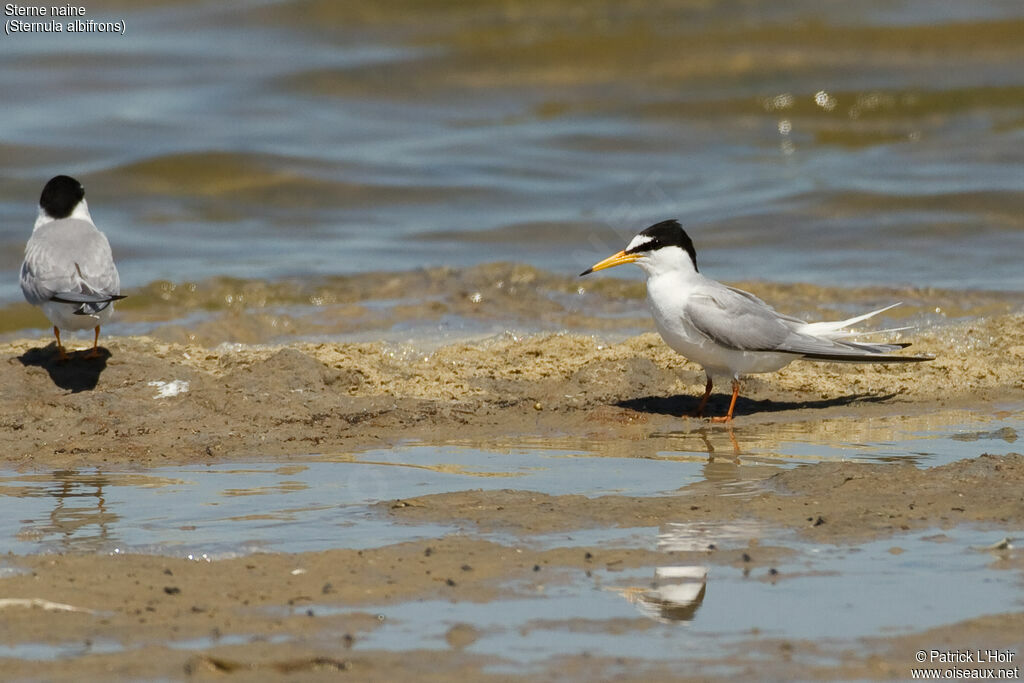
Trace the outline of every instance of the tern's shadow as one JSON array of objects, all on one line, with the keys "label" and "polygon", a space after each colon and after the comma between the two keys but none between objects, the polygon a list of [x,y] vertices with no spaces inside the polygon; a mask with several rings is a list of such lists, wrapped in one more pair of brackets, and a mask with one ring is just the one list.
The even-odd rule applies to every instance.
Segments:
[{"label": "tern's shadow", "polygon": [[[807,409],[821,409],[851,405],[855,403],[874,403],[883,402],[895,397],[897,393],[881,394],[854,394],[826,399],[810,401],[784,401],[744,399],[741,394],[734,411],[734,416],[781,412],[785,411]],[[619,407],[626,408],[639,412],[683,417],[693,413],[699,405],[699,396],[685,396],[665,397],[650,396],[620,401],[615,404]],[[705,415],[723,415],[728,411],[729,395],[712,395],[704,411]]]},{"label": "tern's shadow", "polygon": [[35,366],[45,369],[56,386],[74,393],[93,390],[97,386],[100,375],[106,368],[107,361],[112,355],[105,347],[98,347],[98,355],[94,358],[85,357],[92,349],[70,352],[66,361],[60,361],[56,343],[52,342],[47,346],[30,349],[17,358],[25,366]]}]

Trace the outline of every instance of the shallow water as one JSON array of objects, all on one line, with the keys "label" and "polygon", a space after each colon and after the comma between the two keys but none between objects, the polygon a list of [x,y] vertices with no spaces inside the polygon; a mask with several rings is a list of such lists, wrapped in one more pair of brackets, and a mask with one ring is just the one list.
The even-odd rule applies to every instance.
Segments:
[{"label": "shallow water", "polygon": [[[385,625],[366,636],[357,647],[372,649],[446,648],[445,633],[455,624],[470,624],[481,631],[481,638],[467,648],[471,652],[496,655],[508,661],[494,670],[522,673],[524,666],[561,655],[588,653],[609,657],[638,658],[647,661],[699,660],[710,664],[757,639],[811,639],[820,645],[874,636],[915,632],[951,622],[1007,610],[1007,595],[1017,591],[1015,574],[993,568],[994,559],[1020,551],[979,551],[975,547],[992,536],[964,529],[949,533],[931,530],[853,546],[814,546],[797,543],[789,544],[798,552],[769,569],[748,570],[725,566],[664,566],[654,569],[620,571],[592,570],[589,577],[579,570],[541,578],[522,587],[522,597],[481,605],[466,602],[430,601],[373,608],[386,617]],[[672,550],[671,534],[661,534],[658,549]],[[712,530],[706,538],[724,548],[723,535]],[[688,578],[672,580],[672,573],[686,574]],[[641,616],[649,621],[625,621]]]},{"label": "shallow water", "polygon": [[[1019,578],[1003,560],[1018,557],[1019,549],[989,549],[1005,532],[968,526],[910,532],[863,543],[822,544],[803,541],[792,531],[749,520],[694,522],[666,520],[658,527],[593,528],[521,537],[506,531],[485,532],[462,524],[394,524],[373,503],[459,490],[516,488],[556,495],[671,495],[685,485],[708,480],[725,495],[753,494],[739,467],[791,468],[818,461],[909,462],[928,468],[980,454],[1012,452],[1024,424],[1024,415],[1018,407],[995,414],[967,414],[961,422],[932,423],[929,418],[877,419],[853,440],[839,444],[821,440],[829,425],[765,425],[760,432],[722,428],[650,436],[651,449],[624,456],[554,442],[546,448],[529,441],[491,446],[409,444],[395,449],[296,457],[274,462],[255,461],[147,469],[0,472],[0,552],[156,553],[206,562],[257,552],[307,552],[340,547],[367,548],[455,533],[485,538],[517,548],[641,548],[666,553],[660,565],[621,570],[596,561],[590,571],[545,566],[530,578],[506,584],[507,595],[491,602],[416,600],[360,607],[358,612],[378,615],[378,627],[359,635],[353,650],[449,649],[449,630],[472,628],[466,652],[497,657],[489,671],[520,674],[549,665],[554,657],[587,653],[647,662],[700,662],[702,672],[734,675],[730,657],[760,646],[770,658],[774,642],[789,639],[814,641],[819,664],[834,664],[856,639],[903,634],[1020,607]],[[130,645],[102,640],[0,645],[0,655],[40,661],[124,651]],[[252,641],[244,632],[171,642],[170,646],[191,651]],[[292,610],[314,618],[349,613],[352,609],[312,602]],[[712,552],[746,551],[758,562],[748,567],[711,558]],[[676,551],[708,553],[707,564],[681,563]],[[290,642],[283,633],[268,642]]]},{"label": "shallow water", "polygon": [[[460,531],[459,526],[393,524],[371,507],[372,503],[468,489],[521,489],[553,495],[670,495],[686,485],[705,480],[717,483],[724,495],[745,495],[753,491],[740,473],[740,466],[778,469],[822,461],[911,462],[920,467],[934,467],[985,452],[999,454],[1018,451],[1017,435],[1024,432],[1024,414],[1018,411],[998,417],[976,415],[971,422],[931,429],[876,421],[858,442],[822,444],[820,433],[789,425],[759,434],[723,428],[653,437],[652,445],[603,453],[556,442],[557,448],[522,444],[488,448],[454,445],[410,445],[395,449],[289,458],[287,462],[252,462],[152,468],[145,471],[86,469],[68,471],[0,473],[0,552],[28,553],[52,551],[141,552],[212,558],[258,551],[303,552],[337,547],[366,548]],[[637,534],[627,529],[594,529],[580,537],[595,545],[627,541]],[[564,544],[565,534],[551,536],[550,543]]]},{"label": "shallow water", "polygon": [[[516,595],[488,602],[424,600],[359,607],[359,612],[377,614],[380,626],[357,639],[354,650],[448,650],[448,633],[453,627],[474,629],[466,652],[499,657],[489,670],[521,675],[560,656],[588,654],[650,662],[699,662],[706,675],[736,673],[728,658],[763,640],[766,658],[776,639],[808,639],[818,644],[817,663],[838,663],[839,653],[857,639],[899,635],[1019,607],[1017,574],[999,567],[999,560],[1020,556],[1017,548],[986,549],[999,535],[962,526],[952,531],[928,530],[855,545],[820,545],[797,542],[789,533],[728,523],[719,525],[665,524],[661,532],[632,530],[632,545],[665,551],[692,550],[695,537],[720,549],[745,548],[752,532],[764,542],[781,541],[792,551],[767,568],[750,569],[723,565],[677,565],[667,554],[664,566],[616,571],[599,565],[589,571],[545,568],[534,580],[509,585]],[[85,643],[30,643],[0,646],[0,656],[42,660],[124,651],[126,646],[114,641],[90,640]],[[198,649],[250,642],[289,642],[289,635],[252,637],[241,634],[169,642],[175,648]],[[352,609],[308,602],[287,611],[315,618],[350,613]]]},{"label": "shallow water", "polygon": [[[818,656],[826,660],[829,642],[841,643],[878,635],[897,635],[986,614],[1000,613],[1008,608],[1007,595],[1017,592],[1017,580],[1013,572],[997,569],[994,561],[1020,552],[978,550],[979,543],[987,544],[994,536],[964,528],[947,533],[936,529],[848,547],[788,543],[796,552],[772,566],[752,571],[730,566],[677,566],[666,556],[666,566],[620,572],[598,567],[587,573],[578,570],[547,570],[535,580],[513,586],[519,595],[482,604],[468,601],[424,600],[359,608],[378,616],[381,626],[356,640],[355,650],[447,649],[446,633],[454,626],[473,626],[479,638],[467,646],[467,652],[494,655],[501,659],[491,667],[496,672],[521,674],[555,656],[589,653],[649,661],[701,660],[710,673],[718,659],[748,646],[751,639],[812,639],[824,648]],[[0,655],[38,660],[122,651],[125,645],[104,641],[67,644],[28,643],[0,648]],[[191,649],[248,642],[244,634],[171,643],[174,647]],[[315,618],[351,610],[310,603],[294,609]],[[657,536],[649,532],[646,543],[661,550],[673,550],[671,531]],[[706,537],[723,548],[730,545],[729,528],[710,530]],[[270,642],[287,642],[288,636],[275,636]],[[729,664],[719,663],[722,674],[729,674]]]},{"label": "shallow water", "polygon": [[619,248],[639,226],[675,216],[691,227],[706,271],[724,280],[756,279],[849,285],[862,283],[1024,290],[1018,255],[1023,252],[1024,77],[1020,69],[1024,8],[1018,1],[994,0],[942,5],[916,0],[848,4],[810,0],[790,3],[664,0],[625,7],[613,2],[395,3],[373,8],[315,0],[253,1],[230,5],[171,1],[143,7],[92,2],[87,18],[126,21],[126,35],[7,35],[0,90],[13,94],[0,113],[0,265],[13,274],[0,291],[0,303],[21,299],[13,278],[44,181],[60,171],[82,178],[94,216],[110,237],[129,293],[158,278],[179,282],[224,275],[266,279],[512,260],[573,274]]}]

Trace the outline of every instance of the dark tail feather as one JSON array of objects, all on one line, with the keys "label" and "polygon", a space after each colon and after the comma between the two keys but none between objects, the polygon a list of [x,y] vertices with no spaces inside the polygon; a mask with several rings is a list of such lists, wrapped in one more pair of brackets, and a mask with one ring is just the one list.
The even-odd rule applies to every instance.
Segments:
[{"label": "dark tail feather", "polygon": [[95,315],[109,306],[113,302],[125,298],[127,295],[114,295],[79,292],[60,292],[50,297],[50,301],[78,305],[74,311],[74,315]]},{"label": "dark tail feather", "polygon": [[817,353],[811,354],[800,354],[801,358],[810,360],[855,363],[901,363],[930,361],[936,358],[933,356],[901,356],[881,354],[873,355],[856,355]]},{"label": "dark tail feather", "polygon": [[93,293],[75,292],[60,292],[50,297],[50,301],[73,304],[90,303],[96,304],[101,303],[108,303],[125,298],[128,295],[113,295]]}]

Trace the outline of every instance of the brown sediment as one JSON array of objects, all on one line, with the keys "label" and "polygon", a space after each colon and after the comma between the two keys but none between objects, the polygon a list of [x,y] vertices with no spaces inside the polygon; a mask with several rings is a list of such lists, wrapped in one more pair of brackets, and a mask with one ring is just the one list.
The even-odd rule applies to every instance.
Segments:
[{"label": "brown sediment", "polygon": [[[363,550],[334,550],[300,554],[262,553],[210,562],[148,555],[43,555],[13,558],[7,563],[19,572],[0,581],[6,602],[0,600],[4,626],[0,631],[0,645],[28,644],[66,648],[79,643],[83,653],[70,668],[67,661],[43,662],[0,658],[6,676],[58,678],[121,672],[137,677],[178,677],[244,671],[270,677],[288,672],[315,675],[346,670],[363,680],[384,679],[392,669],[408,669],[408,665],[383,653],[352,651],[362,637],[382,624],[371,607],[425,599],[482,602],[517,596],[590,569],[643,567],[657,562],[661,553],[638,549],[564,548],[537,550],[454,536]],[[468,657],[447,665],[432,664],[436,678],[468,666],[480,668],[494,658]],[[115,654],[87,654],[94,643],[99,648],[117,643]],[[457,652],[470,634],[456,632],[450,645]],[[192,648],[167,648],[163,644],[198,640]],[[506,586],[511,579],[528,580],[517,590]],[[418,660],[431,663],[435,656],[419,652]],[[248,645],[232,646],[241,637]]]},{"label": "brown sediment", "polygon": [[[52,347],[34,339],[0,345],[8,361],[0,367],[0,380],[7,389],[0,400],[0,442],[6,462],[61,466],[78,463],[174,463],[240,456],[320,453],[390,444],[406,439],[483,441],[516,436],[585,435],[599,441],[642,438],[665,431],[697,429],[704,422],[679,416],[693,408],[705,382],[701,369],[669,350],[654,333],[646,333],[610,345],[590,336],[553,334],[519,337],[507,334],[477,342],[452,344],[426,351],[377,343],[293,343],[286,346],[203,346],[167,343],[148,338],[110,338],[102,358],[58,363]],[[844,365],[797,362],[782,371],[745,380],[737,411],[739,428],[778,422],[815,422],[847,417],[853,424],[865,417],[893,419],[960,410],[988,411],[1024,401],[1024,315],[1010,314],[927,330],[913,336],[914,351],[935,354],[935,361],[910,365]],[[721,414],[728,398],[720,393],[713,396],[708,413]],[[178,382],[182,393],[165,397],[159,383]]]},{"label": "brown sediment", "polygon": [[[111,675],[149,678],[214,677],[243,672],[247,680],[274,680],[284,673],[315,681],[345,672],[361,680],[389,680],[415,672],[427,681],[459,676],[486,680],[495,664],[516,664],[500,657],[475,654],[466,650],[481,634],[477,628],[460,622],[449,627],[441,650],[367,649],[361,642],[385,622],[373,608],[419,600],[487,603],[510,598],[537,598],[547,587],[573,581],[598,586],[591,573],[689,563],[763,570],[793,554],[788,548],[753,542],[742,548],[657,552],[650,550],[586,546],[542,549],[486,541],[461,534],[358,551],[341,549],[296,554],[262,553],[210,562],[148,555],[42,555],[8,558],[8,575],[0,581],[3,592],[0,644],[76,655],[1,659],[6,677],[57,680]],[[873,677],[903,670],[916,649],[942,647],[1017,648],[1021,613],[1008,612],[908,635],[860,639],[856,644],[757,637],[739,638],[713,657],[692,653],[687,666],[704,679],[733,678],[737,671],[777,672],[777,677]],[[652,661],[579,654],[555,658],[519,675],[503,674],[502,680],[546,672],[563,680],[622,673],[626,679],[679,680],[678,671]],[[624,634],[646,631],[654,623],[641,618],[534,620],[518,627],[530,631]],[[1019,461],[1011,475],[1020,492]]]},{"label": "brown sediment", "polygon": [[748,469],[745,481],[757,484],[746,488],[745,495],[722,496],[723,488],[711,480],[689,485],[670,496],[634,497],[611,495],[596,497],[545,494],[518,490],[490,491],[472,490],[439,494],[378,504],[394,520],[408,523],[451,522],[469,523],[484,531],[508,531],[519,534],[540,534],[591,527],[656,527],[667,519],[680,523],[701,523],[751,519],[767,527],[791,529],[816,542],[844,542],[857,541],[914,529],[971,522],[1024,528],[1024,455],[1010,454],[998,456],[985,455],[922,471],[913,465],[888,465],[830,462],[779,472],[770,467]]}]

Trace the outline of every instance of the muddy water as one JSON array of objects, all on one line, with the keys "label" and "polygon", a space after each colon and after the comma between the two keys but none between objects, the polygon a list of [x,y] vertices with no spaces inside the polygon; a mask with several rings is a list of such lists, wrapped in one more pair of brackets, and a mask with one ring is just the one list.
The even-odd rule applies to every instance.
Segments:
[{"label": "muddy water", "polygon": [[[396,527],[374,512],[374,503],[473,489],[520,489],[552,496],[667,496],[701,481],[713,482],[725,496],[743,496],[759,491],[758,480],[784,469],[821,462],[903,463],[925,468],[945,465],[975,454],[981,446],[987,453],[1011,453],[1024,429],[1024,414],[1017,412],[995,417],[971,414],[971,422],[938,426],[923,420],[885,424],[829,442],[798,424],[752,429],[704,429],[655,435],[664,446],[658,451],[588,452],[584,440],[548,439],[534,443],[510,441],[499,448],[484,449],[458,445],[407,445],[396,448],[289,458],[287,462],[238,462],[186,467],[156,467],[143,470],[94,468],[0,473],[0,552],[30,553],[58,551],[170,553],[174,555],[215,558],[259,551],[304,552],[324,550],[339,544],[360,549],[459,532],[460,524]],[[587,531],[588,543],[620,542],[635,532],[620,528]],[[550,542],[565,542],[555,534]]]},{"label": "muddy water", "polygon": [[[374,8],[316,0],[231,3],[166,2],[143,7],[117,2],[89,2],[87,19],[126,21],[126,35],[16,34],[6,39],[0,89],[13,94],[0,113],[0,237],[4,268],[15,269],[32,222],[39,190],[48,176],[66,171],[84,179],[95,217],[111,236],[126,289],[137,290],[157,278],[178,282],[228,275],[260,280],[511,260],[573,274],[617,248],[640,226],[674,216],[691,227],[707,271],[721,278],[1023,290],[1017,255],[1024,250],[1021,167],[1024,82],[1020,71],[1024,17],[1019,2],[985,0],[952,7],[913,0],[847,5],[807,0],[788,4],[670,0],[624,6],[617,2],[392,3]],[[0,300],[20,298],[10,281]]]}]

